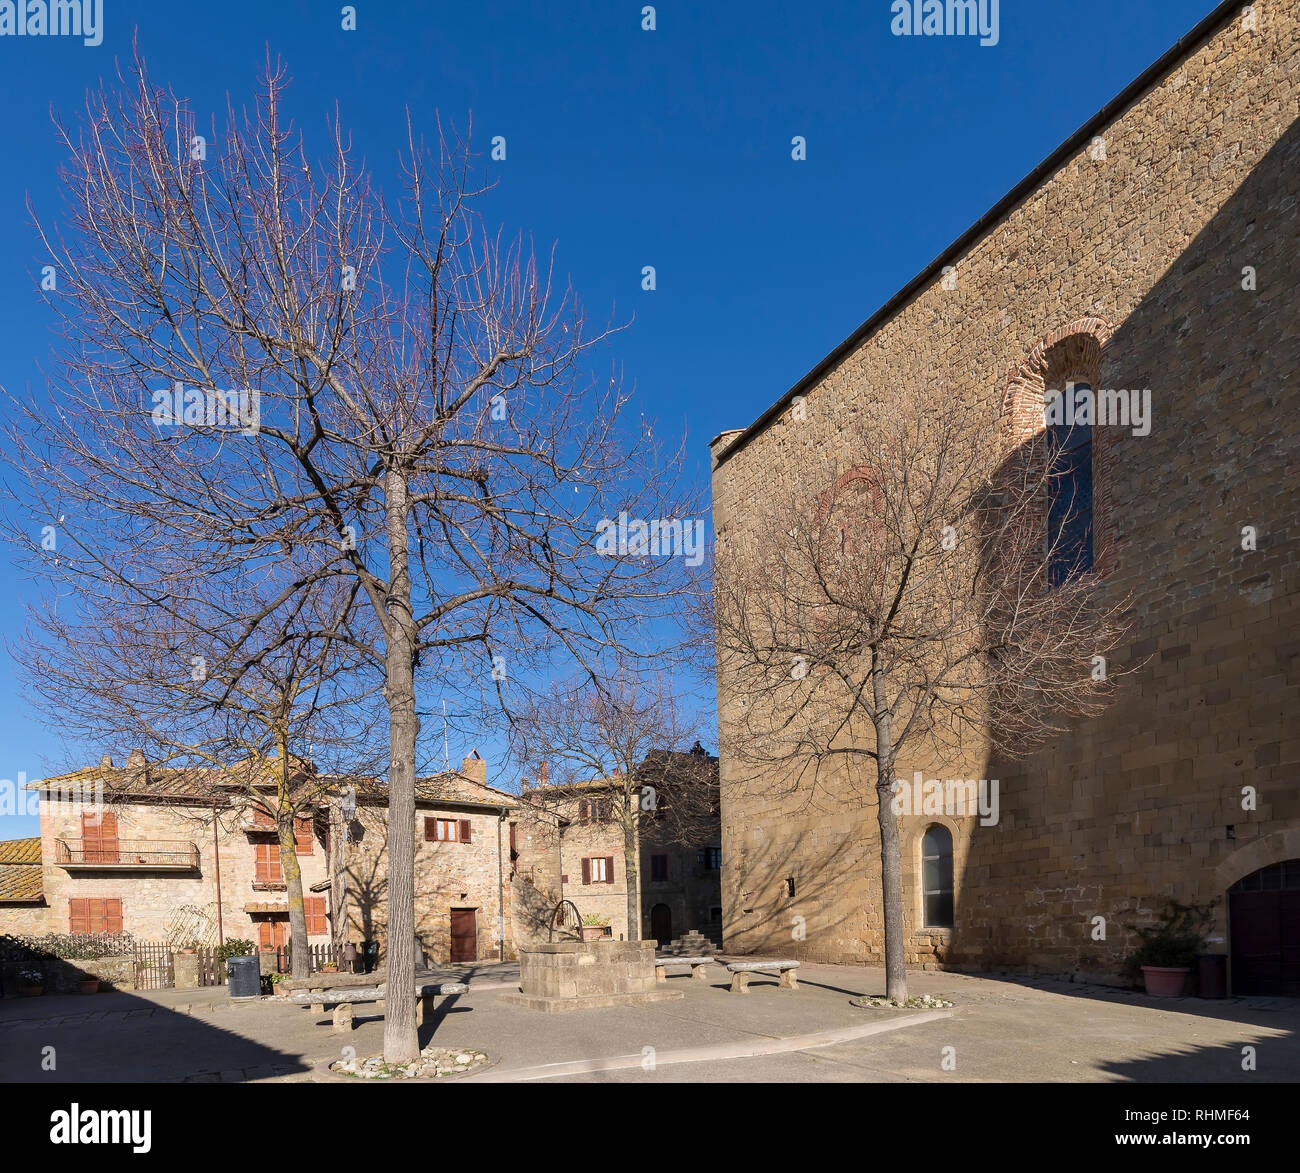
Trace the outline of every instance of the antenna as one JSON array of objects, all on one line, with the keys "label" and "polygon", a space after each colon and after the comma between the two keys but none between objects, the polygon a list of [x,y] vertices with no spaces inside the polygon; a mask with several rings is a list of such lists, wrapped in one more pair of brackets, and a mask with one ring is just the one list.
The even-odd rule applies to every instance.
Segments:
[{"label": "antenna", "polygon": [[448,745],[447,732],[446,707],[445,697],[442,702],[443,714],[444,736],[444,771],[450,772],[450,766]]}]

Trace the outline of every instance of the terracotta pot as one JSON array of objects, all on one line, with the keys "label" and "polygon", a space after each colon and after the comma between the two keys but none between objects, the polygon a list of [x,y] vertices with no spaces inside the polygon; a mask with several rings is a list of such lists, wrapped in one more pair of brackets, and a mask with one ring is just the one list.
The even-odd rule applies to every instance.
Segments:
[{"label": "terracotta pot", "polygon": [[77,981],[78,992],[82,994],[95,994],[99,993],[100,983],[99,979],[86,979]]},{"label": "terracotta pot", "polygon": [[1158,997],[1177,997],[1183,994],[1186,977],[1191,970],[1187,967],[1141,966],[1147,994]]},{"label": "terracotta pot", "polygon": [[20,986],[19,989],[20,996],[25,997],[34,997],[43,995],[43,986]]},{"label": "terracotta pot", "polygon": [[586,941],[599,941],[606,939],[605,926],[595,926],[585,925],[581,927],[581,940]]}]

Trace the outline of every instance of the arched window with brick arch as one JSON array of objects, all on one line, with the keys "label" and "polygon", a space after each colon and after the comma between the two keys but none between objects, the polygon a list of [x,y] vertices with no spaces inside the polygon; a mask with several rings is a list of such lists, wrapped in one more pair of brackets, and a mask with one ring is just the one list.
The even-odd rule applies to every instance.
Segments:
[{"label": "arched window with brick arch", "polygon": [[[1102,433],[1094,427],[1096,394],[1101,384],[1101,367],[1104,347],[1114,328],[1101,317],[1075,319],[1048,334],[1009,376],[1003,398],[1004,416],[1012,442],[1044,462],[1049,475],[1044,510],[1044,537],[1049,585],[1058,585],[1075,574],[1090,572],[1104,562],[1106,549],[1103,515],[1105,448]],[[1079,407],[1086,402],[1093,408],[1081,423]]]}]

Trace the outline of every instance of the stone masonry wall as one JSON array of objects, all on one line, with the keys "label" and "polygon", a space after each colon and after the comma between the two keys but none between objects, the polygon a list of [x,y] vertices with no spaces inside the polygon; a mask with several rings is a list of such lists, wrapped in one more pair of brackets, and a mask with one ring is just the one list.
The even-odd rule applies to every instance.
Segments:
[{"label": "stone masonry wall", "polygon": [[[1103,130],[1104,156],[1083,148],[957,258],[955,287],[934,280],[808,390],[801,421],[789,410],[714,470],[714,520],[720,546],[744,540],[747,512],[775,488],[819,489],[856,462],[840,428],[858,405],[914,383],[940,385],[1006,413],[1011,424],[1032,418],[1051,355],[1076,354],[1105,388],[1151,388],[1153,427],[1146,437],[1113,428],[1096,446],[1098,545],[1117,590],[1136,594],[1139,628],[1130,657],[1152,657],[1102,718],[1081,722],[1019,767],[993,761],[978,743],[937,776],[1000,779],[1002,816],[995,827],[948,819],[955,841],[956,926],[951,932],[920,932],[919,839],[930,818],[903,819],[904,880],[911,965],[999,966],[1112,974],[1135,940],[1127,925],[1151,921],[1166,897],[1217,903],[1216,937],[1227,937],[1225,889],[1255,868],[1300,854],[1300,633],[1296,389],[1300,357],[1297,197],[1300,193],[1300,15],[1293,5],[1265,1],[1250,32],[1236,15]],[[721,762],[726,947],[838,961],[878,961],[883,953],[874,798],[844,787],[821,810],[742,787],[725,755]],[[735,700],[722,679],[719,702],[724,726]],[[1257,527],[1258,549],[1242,550],[1242,526]],[[1107,918],[1107,940],[1092,940],[1092,917]],[[1244,786],[1257,788],[1257,809],[1242,810]],[[714,442],[715,463],[735,437],[734,431]]]}]

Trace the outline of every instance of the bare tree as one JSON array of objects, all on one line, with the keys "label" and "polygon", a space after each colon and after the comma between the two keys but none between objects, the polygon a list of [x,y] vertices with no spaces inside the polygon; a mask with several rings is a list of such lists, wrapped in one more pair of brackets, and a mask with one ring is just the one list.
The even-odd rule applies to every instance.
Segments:
[{"label": "bare tree", "polygon": [[533,795],[544,804],[554,805],[560,798],[600,804],[622,833],[627,873],[627,909],[629,940],[640,940],[640,911],[638,899],[639,837],[647,821],[653,824],[657,842],[694,844],[717,824],[716,761],[706,754],[683,752],[697,735],[697,724],[664,675],[619,673],[597,682],[582,680],[553,686],[549,691],[529,698],[514,714],[513,729],[519,758],[534,776],[545,761],[550,787]]},{"label": "bare tree", "polygon": [[478,222],[468,143],[443,133],[432,150],[410,132],[399,199],[387,202],[372,186],[338,127],[323,161],[311,156],[283,117],[284,70],[271,66],[253,110],[201,135],[186,102],[154,87],[139,63],[118,92],[93,94],[80,127],[61,131],[68,152],[66,223],[40,233],[59,271],[51,306],[64,328],[50,394],[25,404],[12,438],[26,517],[57,534],[58,558],[40,557],[40,572],[80,590],[110,591],[160,547],[185,552],[194,574],[219,583],[246,565],[286,556],[311,569],[274,598],[233,618],[235,647],[273,623],[298,593],[335,578],[353,585],[372,616],[373,635],[355,645],[383,675],[388,723],[388,879],[386,1060],[405,1064],[419,1053],[414,992],[414,859],[419,679],[508,705],[508,684],[563,656],[594,676],[607,648],[633,654],[644,642],[637,624],[670,608],[678,559],[647,558],[641,548],[600,548],[598,522],[625,513],[644,518],[685,518],[696,510],[676,479],[680,455],[621,423],[628,396],[613,378],[594,378],[582,364],[608,331],[589,332],[572,292],[558,289],[522,239],[506,244]]},{"label": "bare tree", "polygon": [[1120,666],[1107,661],[1126,641],[1129,605],[1077,556],[1083,503],[1064,502],[1061,525],[1048,539],[1047,504],[1062,501],[1063,466],[1042,438],[1017,445],[993,413],[920,387],[843,421],[844,449],[856,454],[852,467],[810,464],[791,477],[814,485],[761,502],[719,540],[715,587],[722,738],[739,786],[786,788],[809,802],[830,782],[875,795],[880,841],[887,997],[906,999],[900,841],[894,798],[898,757],[959,753],[982,744],[1011,757],[1023,756],[1077,717],[1098,713],[1111,697]]},{"label": "bare tree", "polygon": [[[271,645],[246,639],[234,644],[227,598],[203,598],[207,580],[192,580],[164,553],[112,597],[86,592],[33,605],[25,640],[9,648],[44,710],[62,731],[88,739],[129,744],[144,751],[147,763],[127,770],[121,787],[108,787],[106,798],[131,795],[151,769],[183,770],[191,794],[207,797],[211,819],[239,820],[263,816],[276,836],[289,914],[292,971],[295,977],[308,976],[308,940],[296,832],[305,820],[312,827],[331,793],[330,771],[372,769],[378,677],[352,645],[361,615],[343,595],[344,584],[336,579],[293,598],[298,613],[267,625],[258,635],[276,633]],[[275,586],[278,576],[246,575],[236,596],[240,610]],[[283,637],[296,623],[322,633],[311,640]],[[147,605],[159,593],[170,601],[166,607]],[[159,577],[143,579],[147,568]]]}]

